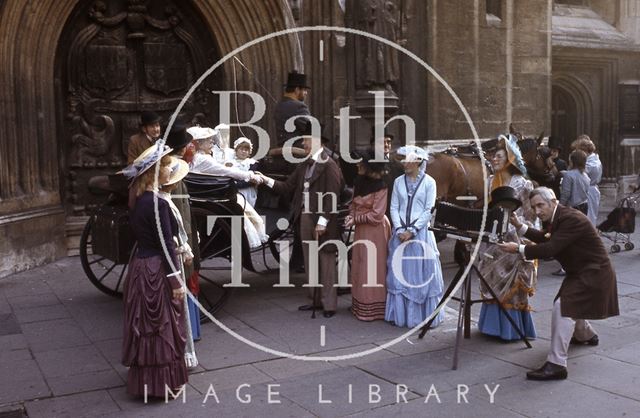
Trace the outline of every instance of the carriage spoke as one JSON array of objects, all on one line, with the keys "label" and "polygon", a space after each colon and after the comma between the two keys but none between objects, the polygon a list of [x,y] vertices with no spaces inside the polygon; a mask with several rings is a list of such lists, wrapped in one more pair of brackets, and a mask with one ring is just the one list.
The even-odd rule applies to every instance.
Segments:
[{"label": "carriage spoke", "polygon": [[98,280],[98,282],[102,282],[105,277],[118,265],[115,262]]},{"label": "carriage spoke", "polygon": [[101,261],[105,259],[107,257],[102,257],[98,259],[93,261],[89,262],[89,266],[90,265],[101,262]]},{"label": "carriage spoke", "polygon": [[212,254],[211,257],[217,257],[225,253],[226,252],[231,250],[231,246],[228,246]]},{"label": "carriage spoke", "polygon": [[126,265],[124,266],[123,266],[122,270],[119,276],[119,278],[117,282],[116,286],[114,290],[117,292],[118,291],[122,280],[127,267]]}]

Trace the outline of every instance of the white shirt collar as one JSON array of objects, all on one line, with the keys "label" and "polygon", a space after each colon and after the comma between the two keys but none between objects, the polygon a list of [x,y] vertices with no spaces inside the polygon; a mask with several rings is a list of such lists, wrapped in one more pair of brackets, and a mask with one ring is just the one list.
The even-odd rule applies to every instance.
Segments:
[{"label": "white shirt collar", "polygon": [[555,215],[559,205],[559,203],[557,203],[554,209],[551,220],[550,219],[550,224],[552,224],[555,217]]},{"label": "white shirt collar", "polygon": [[323,151],[323,148],[320,148],[313,154],[311,158],[313,161],[317,161],[320,155]]}]

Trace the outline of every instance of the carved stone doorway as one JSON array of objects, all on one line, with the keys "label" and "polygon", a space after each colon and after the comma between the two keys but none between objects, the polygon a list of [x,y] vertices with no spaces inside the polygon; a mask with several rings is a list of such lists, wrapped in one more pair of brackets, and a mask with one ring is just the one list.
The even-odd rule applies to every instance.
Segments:
[{"label": "carved stone doorway", "polygon": [[557,86],[552,86],[552,123],[551,125],[552,135],[562,146],[561,158],[568,161],[568,155],[570,151],[570,144],[578,136],[577,105],[573,97],[566,91],[562,88]]},{"label": "carved stone doorway", "polygon": [[[138,131],[139,115],[142,110],[152,110],[161,114],[166,122],[192,84],[220,55],[203,19],[188,1],[154,0],[100,0],[96,1],[81,1],[67,20],[57,51],[55,68],[58,124],[57,140],[60,148],[61,192],[68,217],[88,215],[103,199],[90,195],[86,184],[91,176],[115,172],[126,163],[126,151],[129,137]],[[224,84],[221,71],[211,75],[191,97],[179,119],[186,123],[197,120],[201,123],[213,124],[218,117],[217,101],[209,91],[219,89]]]},{"label": "carved stone doorway", "polygon": [[[152,110],[162,114],[165,124],[189,88],[203,72],[220,58],[215,41],[203,19],[189,1],[153,0],[98,0],[79,2],[67,21],[57,48],[55,70],[57,114],[57,141],[60,151],[60,190],[67,217],[66,232],[69,253],[74,255],[87,215],[106,198],[90,195],[87,185],[91,177],[115,172],[126,164],[126,153],[129,137],[139,130],[139,113],[144,110]],[[209,91],[222,89],[223,75],[221,69],[208,78],[191,97],[179,118],[185,124],[195,120],[203,124],[214,124],[218,117],[217,101]]]}]

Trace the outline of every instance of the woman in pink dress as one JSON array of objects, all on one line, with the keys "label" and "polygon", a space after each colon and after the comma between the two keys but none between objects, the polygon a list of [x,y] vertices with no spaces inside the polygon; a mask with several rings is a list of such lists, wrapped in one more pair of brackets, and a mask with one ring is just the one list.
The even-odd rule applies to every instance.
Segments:
[{"label": "woman in pink dress", "polygon": [[[352,252],[351,276],[352,290],[352,304],[351,311],[356,318],[363,321],[384,320],[386,296],[387,251],[390,234],[390,223],[386,215],[388,189],[383,179],[386,164],[371,162],[375,158],[373,151],[367,150],[358,154],[363,159],[358,165],[358,175],[354,183],[354,195],[349,214],[344,222],[347,227],[355,226],[355,241],[369,241],[372,245],[370,250],[363,244],[359,244],[353,247]],[[375,275],[369,273],[369,268],[375,267]],[[373,252],[370,257],[368,251]]]}]

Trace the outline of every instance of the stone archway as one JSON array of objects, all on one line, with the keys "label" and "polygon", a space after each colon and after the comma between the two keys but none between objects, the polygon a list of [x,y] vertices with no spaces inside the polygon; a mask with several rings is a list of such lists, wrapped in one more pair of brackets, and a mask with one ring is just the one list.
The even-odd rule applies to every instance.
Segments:
[{"label": "stone archway", "polygon": [[592,99],[587,88],[578,80],[569,76],[561,76],[554,77],[552,85],[552,135],[558,139],[562,145],[563,149],[563,158],[567,159],[571,142],[580,134],[588,132],[592,132],[593,124],[593,112]]},{"label": "stone archway", "polygon": [[[21,259],[30,260],[37,256],[36,264],[57,258],[66,246],[64,226],[64,192],[61,188],[60,178],[65,176],[65,164],[57,136],[67,108],[66,104],[57,102],[56,88],[62,88],[61,81],[55,78],[58,47],[64,28],[79,7],[99,3],[94,0],[41,0],[37,2],[4,2],[0,8],[0,82],[4,89],[0,109],[3,116],[0,120],[0,224],[12,245],[0,248],[0,254],[7,257],[18,257],[10,260],[11,265],[19,264]],[[206,31],[212,35],[221,56],[246,42],[259,36],[294,26],[294,21],[287,2],[280,0],[194,0],[189,2],[192,9],[200,16]],[[295,68],[302,70],[302,56],[296,36],[277,38],[259,45],[239,57],[253,73],[239,72],[236,87],[240,89],[259,91],[258,85],[279,94],[288,70]],[[222,83],[223,88],[230,89],[233,83],[226,77]],[[129,0],[129,4],[147,4],[151,2],[142,0]],[[268,113],[264,119],[267,126],[271,118]],[[13,231],[23,239],[13,239]],[[231,74],[226,65],[222,73]],[[29,239],[22,237],[27,232]]]},{"label": "stone archway", "polygon": [[[92,195],[88,190],[89,179],[94,176],[112,173],[126,164],[128,139],[139,131],[139,114],[145,110],[152,110],[159,113],[167,121],[197,77],[220,58],[215,40],[206,29],[201,16],[192,8],[190,3],[167,0],[145,4],[128,0],[112,0],[107,3],[100,1],[78,3],[63,29],[56,54],[56,104],[64,109],[59,114],[57,137],[61,154],[59,159],[64,203],[68,216],[88,215],[104,200],[103,196]],[[196,91],[184,107],[179,117],[185,123],[193,121],[210,126],[216,122],[218,107],[210,92],[223,89],[224,73],[216,70]]]}]

